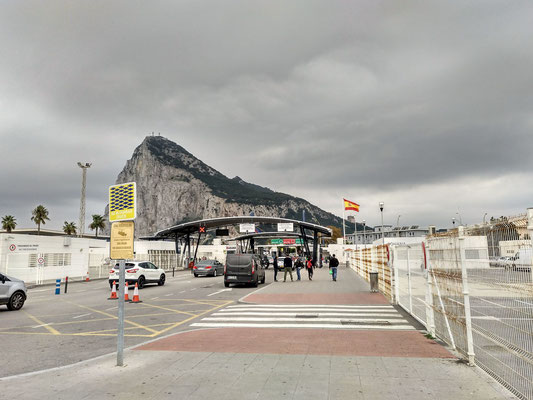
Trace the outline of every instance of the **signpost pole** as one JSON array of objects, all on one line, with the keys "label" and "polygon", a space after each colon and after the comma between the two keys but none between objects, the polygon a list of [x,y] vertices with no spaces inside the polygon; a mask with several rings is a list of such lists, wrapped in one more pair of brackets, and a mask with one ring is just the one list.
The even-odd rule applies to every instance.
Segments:
[{"label": "signpost pole", "polygon": [[125,260],[121,259],[119,262],[119,274],[118,315],[117,355],[117,366],[123,366],[124,335],[124,299],[125,277]]}]

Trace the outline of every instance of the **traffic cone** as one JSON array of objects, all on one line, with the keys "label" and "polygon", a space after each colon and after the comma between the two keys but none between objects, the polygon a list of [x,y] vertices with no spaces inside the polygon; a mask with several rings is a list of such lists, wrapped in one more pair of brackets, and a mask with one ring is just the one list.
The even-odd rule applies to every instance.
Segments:
[{"label": "traffic cone", "polygon": [[117,282],[113,281],[112,291],[111,292],[111,296],[107,299],[110,300],[118,300],[117,292],[116,287],[116,283]]},{"label": "traffic cone", "polygon": [[128,282],[125,283],[124,297],[124,301],[126,302],[130,302],[128,291]]},{"label": "traffic cone", "polygon": [[133,297],[132,303],[139,303],[143,301],[140,301],[139,297],[138,284],[136,283],[135,285]]},{"label": "traffic cone", "polygon": [[89,272],[87,272],[85,281],[88,282],[90,281],[89,274]]}]

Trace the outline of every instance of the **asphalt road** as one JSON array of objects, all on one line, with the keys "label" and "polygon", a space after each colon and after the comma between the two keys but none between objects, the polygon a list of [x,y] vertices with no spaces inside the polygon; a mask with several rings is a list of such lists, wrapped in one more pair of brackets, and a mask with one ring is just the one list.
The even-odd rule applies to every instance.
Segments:
[{"label": "asphalt road", "polygon": [[[39,287],[29,290],[27,302],[20,311],[11,312],[4,306],[0,306],[0,346],[1,350],[0,377],[8,376],[72,364],[116,351],[117,345],[117,300],[108,300],[110,291],[107,279],[88,282],[69,283],[68,294],[55,295],[53,286]],[[225,289],[222,277],[203,277],[195,278],[188,272],[179,271],[174,278],[168,275],[165,286],[149,285],[139,291],[141,304],[125,303],[125,348],[185,330],[196,320],[236,301],[257,289],[249,287],[234,287]],[[272,280],[271,272],[267,270],[267,282]],[[134,293],[130,289],[130,300]]]}]

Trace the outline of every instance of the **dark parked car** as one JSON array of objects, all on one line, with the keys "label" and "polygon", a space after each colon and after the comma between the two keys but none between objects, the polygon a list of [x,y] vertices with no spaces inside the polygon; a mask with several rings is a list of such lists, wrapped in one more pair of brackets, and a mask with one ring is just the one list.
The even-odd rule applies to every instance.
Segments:
[{"label": "dark parked car", "polygon": [[202,275],[209,276],[215,276],[223,274],[224,266],[219,261],[215,260],[201,260],[196,263],[193,268],[193,272],[195,277]]},{"label": "dark parked car", "polygon": [[224,270],[224,283],[227,288],[231,283],[238,284],[250,284],[256,287],[260,283],[265,283],[265,270],[262,266],[261,261],[259,257],[251,254],[228,254],[226,260],[226,264]]}]

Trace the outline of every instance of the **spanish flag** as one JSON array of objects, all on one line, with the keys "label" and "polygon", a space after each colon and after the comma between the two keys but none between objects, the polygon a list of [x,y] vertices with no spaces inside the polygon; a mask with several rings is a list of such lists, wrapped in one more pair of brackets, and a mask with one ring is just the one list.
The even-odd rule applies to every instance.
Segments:
[{"label": "spanish flag", "polygon": [[357,204],[353,202],[349,201],[345,199],[342,200],[344,200],[344,204],[345,210],[352,210],[358,212],[359,212],[359,204]]}]

